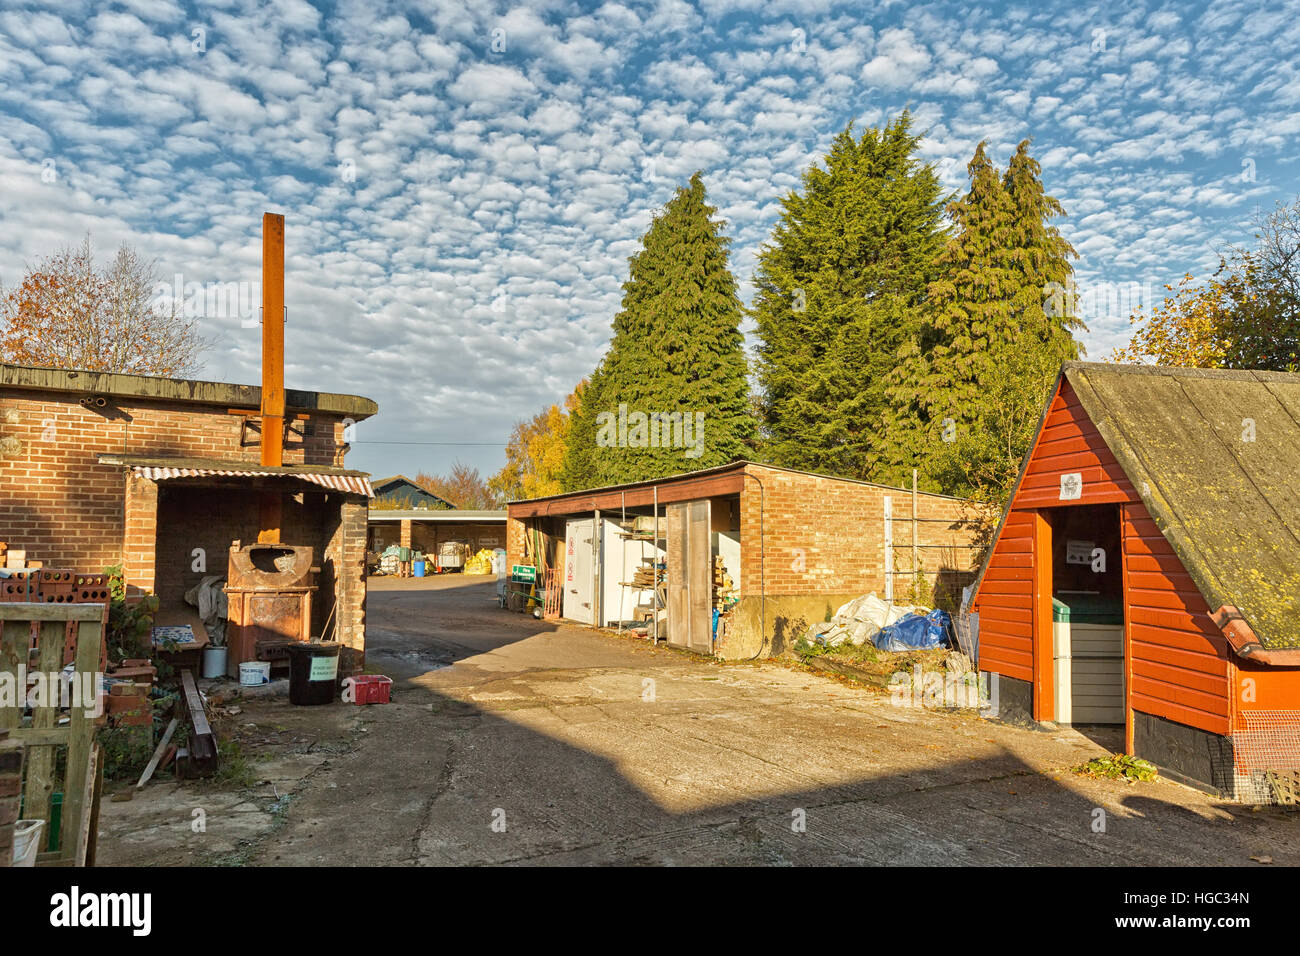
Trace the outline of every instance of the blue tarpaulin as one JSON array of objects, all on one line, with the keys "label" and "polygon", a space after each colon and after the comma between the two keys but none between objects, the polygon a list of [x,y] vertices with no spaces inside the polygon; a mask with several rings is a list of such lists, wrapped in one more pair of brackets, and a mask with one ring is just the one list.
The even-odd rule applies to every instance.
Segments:
[{"label": "blue tarpaulin", "polygon": [[874,646],[879,649],[894,652],[948,646],[951,621],[947,611],[936,609],[923,616],[915,613],[909,614],[894,623],[879,630],[873,638]]}]

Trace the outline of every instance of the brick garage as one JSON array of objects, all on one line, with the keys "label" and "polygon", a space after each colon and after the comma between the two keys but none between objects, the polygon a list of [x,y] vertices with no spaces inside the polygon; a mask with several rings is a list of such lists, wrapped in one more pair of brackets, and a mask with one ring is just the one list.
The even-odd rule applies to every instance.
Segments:
[{"label": "brick garage", "polygon": [[[732,660],[782,652],[809,627],[852,598],[872,591],[905,604],[915,588],[953,595],[973,578],[974,504],[961,499],[745,462],[662,479],[508,504],[507,549],[510,564],[530,563],[563,570],[568,554],[566,531],[569,521],[600,513],[602,520],[628,515],[664,515],[669,506],[687,502],[709,501],[709,533],[716,543],[724,535],[739,542],[738,602],[730,614],[726,634],[710,651]],[[886,531],[893,537],[887,551]]]},{"label": "brick garage", "polygon": [[[355,396],[286,390],[288,410],[283,468],[260,467],[260,387],[242,385],[0,365],[0,539],[48,567],[93,572],[121,563],[128,586],[138,592],[158,592],[163,608],[179,606],[184,592],[207,574],[225,574],[229,545],[257,541],[260,498],[269,489],[283,495],[283,542],[312,545],[321,574],[312,618],[320,624],[336,605],[337,637],[351,649],[347,666],[359,667],[364,653],[365,592],[364,559],[368,486],[364,474],[343,469],[346,428],[378,411],[373,401]],[[202,474],[154,479],[143,475],[183,467],[199,472],[246,470],[266,473],[257,477]],[[204,548],[207,572],[194,571],[194,548]]]}]

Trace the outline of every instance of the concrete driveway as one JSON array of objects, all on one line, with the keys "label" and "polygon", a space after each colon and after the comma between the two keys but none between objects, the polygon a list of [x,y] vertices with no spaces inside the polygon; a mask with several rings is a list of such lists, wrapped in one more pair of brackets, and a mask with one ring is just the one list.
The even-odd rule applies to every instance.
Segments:
[{"label": "concrete driveway", "polygon": [[[293,708],[283,701],[243,704],[247,724],[348,741],[274,788],[277,803],[258,830],[239,837],[237,861],[250,864],[917,864],[1131,864],[1252,865],[1252,857],[1287,865],[1300,861],[1300,814],[1231,805],[1170,782],[1128,783],[1079,777],[1068,769],[1106,750],[1075,731],[1036,732],[957,714],[899,708],[879,692],[838,682],[789,663],[718,664],[629,637],[542,622],[495,607],[494,582],[451,576],[408,580],[372,579],[368,608],[369,669],[395,677],[395,703],[386,707]],[[135,841],[151,862],[232,862],[192,838],[186,856],[172,857],[156,841]],[[128,827],[118,832],[105,862],[138,862]],[[272,800],[266,788],[244,796],[244,807]]]}]

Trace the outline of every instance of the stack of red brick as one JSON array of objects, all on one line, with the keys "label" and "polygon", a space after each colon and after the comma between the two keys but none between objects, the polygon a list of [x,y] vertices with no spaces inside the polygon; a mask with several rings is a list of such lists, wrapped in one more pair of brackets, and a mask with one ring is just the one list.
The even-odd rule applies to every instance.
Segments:
[{"label": "stack of red brick", "polygon": [[133,659],[124,661],[105,675],[111,682],[105,710],[110,725],[120,727],[137,727],[150,726],[152,722],[152,706],[150,695],[157,672],[147,659]]}]

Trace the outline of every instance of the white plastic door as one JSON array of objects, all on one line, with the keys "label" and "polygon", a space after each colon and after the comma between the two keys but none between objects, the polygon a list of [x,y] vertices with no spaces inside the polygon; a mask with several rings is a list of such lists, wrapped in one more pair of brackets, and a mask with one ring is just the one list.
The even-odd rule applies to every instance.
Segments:
[{"label": "white plastic door", "polygon": [[594,519],[577,519],[566,521],[566,543],[562,616],[572,620],[588,624],[594,624]]}]

